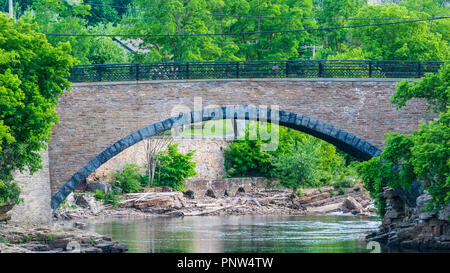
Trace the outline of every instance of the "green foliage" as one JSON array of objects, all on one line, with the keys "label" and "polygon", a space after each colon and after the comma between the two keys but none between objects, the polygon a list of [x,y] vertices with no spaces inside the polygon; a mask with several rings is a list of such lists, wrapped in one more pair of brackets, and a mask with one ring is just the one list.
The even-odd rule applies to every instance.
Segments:
[{"label": "green foliage", "polygon": [[[33,4],[31,9],[26,12],[22,17],[26,22],[32,23],[36,23],[39,31],[46,33],[65,33],[88,34],[111,34],[115,32],[112,24],[109,20],[118,21],[118,18],[114,19],[104,14],[117,13],[109,7],[97,6],[92,6],[81,4],[69,4],[65,1],[53,0],[37,0]],[[72,49],[72,53],[79,63],[84,64],[97,63],[101,64],[106,63],[118,63],[129,62],[129,56],[125,53],[123,48],[113,41],[111,37],[68,37],[49,36],[49,41],[55,45],[62,41],[71,43]],[[96,17],[101,12],[104,16]],[[98,2],[112,2],[111,1],[95,1]]]},{"label": "green foliage", "polygon": [[[443,38],[442,33],[430,32],[428,21],[402,24],[377,26],[361,28],[353,28],[350,33],[354,45],[347,49],[348,52],[339,57],[351,56],[356,54],[356,56],[374,60],[422,60],[431,61],[448,60],[449,47],[448,42]],[[403,17],[427,17],[427,14],[416,11],[410,11],[406,8],[402,6],[391,4],[393,5],[369,5],[362,8],[358,12],[356,17],[361,18],[380,18]],[[355,20],[349,23],[355,25],[380,23],[378,20]]]},{"label": "green foliage", "polygon": [[167,151],[161,152],[159,156],[160,164],[160,168],[157,172],[155,179],[155,186],[167,186],[171,187],[175,190],[184,191],[184,187],[185,179],[196,175],[197,174],[195,170],[196,162],[192,162],[192,158],[195,151],[190,152],[185,154],[178,152],[178,144],[169,144]]},{"label": "green foliage", "polygon": [[381,198],[380,193],[382,193],[384,187],[389,186],[388,182],[392,181],[393,172],[392,169],[392,165],[381,162],[379,157],[375,157],[367,161],[361,163],[357,168],[358,173],[360,178],[363,183],[365,188],[368,190],[371,197],[375,202],[375,206],[377,207],[377,211],[382,217],[385,213],[385,206],[386,208],[385,200]]},{"label": "green foliage", "polygon": [[361,164],[357,167],[358,173],[362,179],[367,189],[378,202],[380,214],[384,215],[384,205],[378,194],[387,186],[393,188],[401,187],[408,190],[413,180],[419,180],[432,197],[429,208],[436,210],[450,204],[450,181],[449,177],[450,169],[450,114],[448,110],[448,86],[449,82],[448,73],[448,65],[435,77],[436,83],[435,85],[428,76],[410,85],[403,82],[398,85],[392,101],[402,107],[410,98],[426,98],[429,105],[433,106],[436,112],[447,106],[446,112],[440,112],[440,118],[427,124],[422,123],[419,129],[406,136],[398,133],[389,133],[384,150],[381,155]]},{"label": "green foliage", "polygon": [[126,164],[121,171],[116,171],[118,172],[113,173],[113,178],[112,185],[117,187],[121,189],[124,193],[128,193],[139,192],[142,188],[141,184],[142,176],[140,172],[143,167],[133,164]]},{"label": "green foliage", "polygon": [[118,205],[121,199],[119,190],[113,189],[111,191],[105,194],[102,190],[96,190],[94,197],[98,200],[103,200],[103,202],[105,205],[109,205],[116,206]]},{"label": "green foliage", "polygon": [[429,123],[428,125],[422,124],[421,128],[413,135],[413,145],[411,148],[411,164],[418,179],[425,181],[425,189],[429,192],[432,197],[431,204],[432,208],[442,208],[450,203],[450,112],[440,113],[440,119]]},{"label": "green foliage", "polygon": [[[314,0],[315,8],[316,6],[314,16],[321,18],[345,18],[354,17],[358,10],[366,4],[368,0]],[[324,47],[335,52],[342,51],[342,47],[347,38],[349,30],[347,29],[335,29],[337,30],[317,31],[314,34]],[[336,27],[348,25],[349,21],[345,20],[322,19],[318,20],[319,28]]]},{"label": "green foliage", "polygon": [[432,109],[435,112],[444,112],[449,105],[450,97],[450,64],[447,64],[441,68],[438,74],[426,74],[421,80],[409,83],[408,81],[403,81],[398,84],[395,92],[392,97],[391,102],[397,105],[398,110],[399,109],[405,106],[407,101],[415,98],[426,99],[428,110]]},{"label": "green foliage", "polygon": [[[315,27],[316,23],[312,20],[294,19],[289,20],[251,17],[256,15],[269,16],[312,17],[312,0],[298,1],[276,0],[270,1],[248,0],[222,1],[188,0],[160,0],[154,1],[134,0],[136,7],[146,9],[157,9],[177,11],[181,13],[169,13],[149,11],[130,11],[122,21],[123,29],[128,33],[139,33],[143,34],[160,33],[174,34],[197,33],[252,32],[294,28],[298,29]],[[170,61],[240,60],[283,59],[293,59],[298,57],[298,46],[312,42],[309,34],[305,32],[294,32],[296,33],[272,34],[257,34],[191,37],[170,37],[144,38],[143,48],[151,45],[149,53],[136,56],[136,60],[145,61]],[[238,18],[226,16],[221,17],[215,16],[211,17],[198,15],[198,13],[222,13],[246,15],[251,16]],[[194,12],[196,15],[183,12]]]},{"label": "green foliage", "polygon": [[100,4],[103,6],[97,5],[89,5],[91,6],[89,14],[86,18],[88,22],[88,24],[93,26],[99,24],[118,23],[120,18],[119,15],[119,11],[120,9],[116,9],[110,6],[114,6],[114,0],[88,0],[89,4]]},{"label": "green foliage", "polygon": [[[301,1],[285,0],[262,1],[258,0],[235,0],[231,1],[213,0],[105,0],[77,1],[45,0],[23,0],[16,4],[16,14],[28,22],[36,22],[40,31],[48,33],[107,34],[115,33],[128,34],[177,34],[251,32],[315,28],[328,28],[384,22],[379,20],[350,20],[345,18],[354,17],[366,18],[399,17],[418,17],[449,16],[448,7],[444,0],[402,0],[400,4],[380,5],[368,5],[366,0],[305,0]],[[132,61],[137,62],[230,60],[309,59],[313,57],[310,50],[301,47],[315,45],[324,47],[316,52],[315,59],[355,59],[448,60],[448,44],[450,40],[450,20],[438,20],[431,22],[422,22],[350,29],[337,29],[280,33],[267,33],[235,35],[186,37],[142,37],[140,46],[144,51],[134,53]],[[69,41],[73,50],[73,54],[82,64],[99,63],[128,62],[129,56],[109,37],[49,37],[50,42],[55,45],[59,41]],[[203,14],[238,14],[242,17],[224,16],[209,16]],[[114,26],[109,31],[101,28],[107,25]],[[7,11],[7,0],[0,8]],[[120,6],[125,8],[116,8],[111,6]]]},{"label": "green foliage", "polygon": [[[46,143],[50,141],[51,129],[58,121],[57,114],[55,108],[58,100],[65,90],[70,90],[70,84],[64,77],[68,76],[68,69],[74,62],[73,58],[69,55],[70,47],[66,42],[53,46],[47,41],[44,35],[40,35],[35,32],[35,27],[20,20],[16,22],[7,18],[4,14],[0,14],[0,162],[0,180],[6,185],[14,187],[12,172],[18,170],[23,172],[26,168],[32,173],[41,168],[41,158],[39,151],[47,147]],[[18,201],[15,194],[13,200],[5,199],[10,201]],[[14,190],[5,192],[16,192]]]},{"label": "green foliage", "polygon": [[270,178],[273,174],[272,170],[273,168],[269,153],[262,151],[261,147],[262,143],[261,139],[255,140],[249,140],[246,139],[242,140],[234,140],[224,152],[225,161],[224,162],[227,175],[233,177],[242,177],[261,176]]},{"label": "green foliage", "polygon": [[287,155],[273,158],[275,170],[280,179],[282,185],[293,190],[294,194],[298,188],[313,184],[315,187],[315,181],[318,181],[318,177],[317,166],[320,162],[320,158],[318,156],[318,147],[311,141],[304,141],[296,143],[295,147],[290,148],[295,152]]},{"label": "green foliage", "polygon": [[0,205],[5,205],[18,204],[23,201],[20,197],[20,189],[16,183],[8,182],[6,182],[2,180],[0,180]]},{"label": "green foliage", "polygon": [[[338,154],[334,146],[304,133],[284,127],[271,124],[260,125],[254,122],[249,122],[245,138],[234,140],[225,151],[225,166],[228,176],[235,177],[262,176],[268,178],[281,178],[281,182],[285,187],[294,188],[289,185],[306,186],[319,186],[331,183],[332,180],[344,166],[344,160],[342,156]],[[260,135],[262,131],[260,126],[270,126],[271,134],[278,135],[278,146],[276,150],[272,151],[267,151],[262,148],[266,141],[260,140],[265,138]],[[312,165],[314,165],[314,170],[310,170]]]}]

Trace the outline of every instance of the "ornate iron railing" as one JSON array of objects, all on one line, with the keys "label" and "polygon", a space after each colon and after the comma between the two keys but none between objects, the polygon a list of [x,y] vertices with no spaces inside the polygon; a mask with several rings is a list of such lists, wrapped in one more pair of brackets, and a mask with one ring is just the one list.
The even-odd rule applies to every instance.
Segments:
[{"label": "ornate iron railing", "polygon": [[226,61],[204,62],[182,62],[148,63],[108,64],[78,65],[71,68],[69,80],[73,82],[100,82],[123,81],[164,80],[210,79],[257,78],[420,78],[426,73],[436,73],[444,62],[404,61],[352,61],[328,60],[324,61],[316,60],[289,60],[287,61]]}]

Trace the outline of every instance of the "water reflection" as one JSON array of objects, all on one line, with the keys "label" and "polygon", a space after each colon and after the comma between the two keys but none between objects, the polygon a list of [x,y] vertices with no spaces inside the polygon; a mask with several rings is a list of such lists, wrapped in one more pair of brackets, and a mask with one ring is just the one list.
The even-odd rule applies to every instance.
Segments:
[{"label": "water reflection", "polygon": [[380,223],[376,218],[335,215],[324,215],[320,216],[207,216],[176,218],[124,219],[112,219],[95,222],[89,225],[89,229],[101,234],[107,235],[128,246],[130,252],[148,253],[161,252],[292,252],[370,252],[366,248],[365,235],[377,229]]}]

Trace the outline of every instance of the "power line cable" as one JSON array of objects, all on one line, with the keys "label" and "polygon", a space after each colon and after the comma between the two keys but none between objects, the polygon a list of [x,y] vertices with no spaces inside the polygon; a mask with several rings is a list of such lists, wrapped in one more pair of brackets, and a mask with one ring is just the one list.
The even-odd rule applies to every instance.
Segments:
[{"label": "power line cable", "polygon": [[79,2],[67,0],[57,0],[63,2],[77,4],[87,5],[94,6],[109,7],[123,9],[128,9],[144,11],[164,12],[169,13],[179,13],[191,15],[208,16],[228,17],[251,18],[274,19],[301,19],[308,20],[306,19],[315,20],[400,20],[423,19],[432,18],[430,17],[402,17],[380,18],[356,18],[334,17],[307,17],[285,16],[273,16],[245,15],[233,14],[211,13],[206,13],[186,11],[166,10],[162,9],[140,8],[128,6],[129,7],[122,6],[103,4],[92,3],[86,2]]},{"label": "power line cable", "polygon": [[446,19],[450,18],[450,17],[435,17],[433,18],[422,19],[406,21],[390,22],[373,24],[369,24],[348,26],[329,27],[321,28],[298,29],[292,30],[284,30],[262,31],[245,32],[229,33],[208,33],[186,34],[68,34],[48,33],[44,33],[45,35],[50,36],[81,36],[104,37],[184,37],[207,36],[221,36],[240,35],[263,34],[286,33],[298,32],[332,30],[339,29],[356,28],[377,26],[401,24],[418,22],[439,20]]}]

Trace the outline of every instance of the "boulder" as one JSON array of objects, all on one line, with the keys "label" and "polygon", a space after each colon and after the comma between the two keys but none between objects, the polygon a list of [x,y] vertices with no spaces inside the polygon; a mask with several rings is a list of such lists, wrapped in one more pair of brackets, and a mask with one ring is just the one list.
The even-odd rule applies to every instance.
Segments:
[{"label": "boulder", "polygon": [[447,205],[445,208],[439,211],[438,218],[440,220],[446,221],[450,221],[450,205]]},{"label": "boulder", "polygon": [[364,209],[362,205],[352,197],[350,196],[346,198],[343,203],[343,207],[344,207],[349,210],[354,214],[358,214],[354,212],[356,211],[360,213],[364,211]]},{"label": "boulder", "polygon": [[98,190],[100,190],[104,192],[105,194],[110,192],[112,188],[111,184],[107,182],[99,181],[95,181],[93,182],[89,182],[87,185],[86,190],[90,192],[94,192],[94,193]]},{"label": "boulder", "polygon": [[88,208],[90,207],[89,202],[85,196],[81,195],[77,195],[79,196],[74,196],[75,202],[76,205],[83,208]]},{"label": "boulder", "polygon": [[423,192],[416,200],[416,204],[417,210],[419,214],[419,219],[422,220],[426,220],[431,219],[434,215],[435,214],[431,211],[428,211],[427,206],[427,205],[431,200],[432,198],[430,194],[426,191]]},{"label": "boulder", "polygon": [[183,194],[184,196],[185,197],[190,199],[194,199],[195,198],[195,194],[194,191],[190,190],[188,190]]}]

